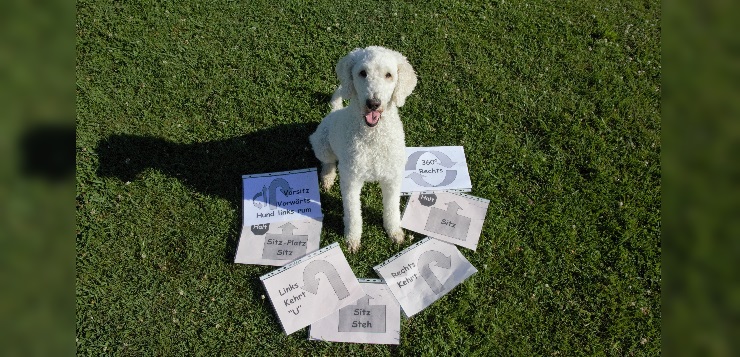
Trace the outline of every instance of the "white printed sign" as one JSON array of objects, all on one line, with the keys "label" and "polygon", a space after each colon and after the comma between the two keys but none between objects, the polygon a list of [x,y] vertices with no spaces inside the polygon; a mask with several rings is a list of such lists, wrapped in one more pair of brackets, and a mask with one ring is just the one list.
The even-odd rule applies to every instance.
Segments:
[{"label": "white printed sign", "polygon": [[322,219],[317,170],[309,169],[243,176],[243,224],[244,228],[251,225],[285,221],[291,221],[309,218]]},{"label": "white printed sign", "polygon": [[366,295],[353,304],[342,308],[330,315],[312,324],[309,333],[309,340],[315,340],[341,342],[388,344],[399,344],[400,338],[400,305],[382,279],[358,279]]},{"label": "white printed sign", "polygon": [[421,311],[446,294],[477,271],[465,258],[454,245],[438,240],[430,238],[426,238],[404,250],[383,263],[374,267],[375,271],[385,280],[391,291],[399,302],[406,315],[410,317]]},{"label": "white printed sign", "polygon": [[406,147],[407,160],[405,166],[401,190],[402,195],[408,195],[414,192],[443,191],[452,191],[467,192],[471,191],[472,185],[465,157],[463,146],[445,146],[443,147]]},{"label": "white printed sign", "polygon": [[320,236],[322,225],[320,220],[309,219],[305,220],[256,224],[243,227],[235,258],[235,263],[282,266],[318,249],[320,244]]},{"label": "white printed sign", "polygon": [[432,193],[415,193],[410,197],[401,222],[401,227],[470,249],[475,250],[477,246],[488,207],[489,200],[460,193],[434,192]]},{"label": "white printed sign", "polygon": [[353,273],[341,249],[337,243],[333,244],[292,262],[272,272],[260,277],[270,298],[286,334],[290,334],[321,319],[342,308],[355,302],[366,295]]}]

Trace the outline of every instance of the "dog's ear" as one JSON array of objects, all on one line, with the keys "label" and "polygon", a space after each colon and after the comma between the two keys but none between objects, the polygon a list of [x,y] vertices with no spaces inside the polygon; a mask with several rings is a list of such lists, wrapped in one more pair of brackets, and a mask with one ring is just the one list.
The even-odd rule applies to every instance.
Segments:
[{"label": "dog's ear", "polygon": [[356,95],[356,94],[352,80],[353,80],[351,71],[357,60],[358,54],[363,50],[359,48],[355,48],[348,54],[339,60],[336,66],[336,73],[340,83],[339,94],[343,98],[348,99]]},{"label": "dog's ear", "polygon": [[399,53],[395,53],[398,58],[398,79],[392,98],[397,107],[401,107],[405,104],[405,100],[413,91],[417,83],[417,77],[414,70],[406,58]]}]

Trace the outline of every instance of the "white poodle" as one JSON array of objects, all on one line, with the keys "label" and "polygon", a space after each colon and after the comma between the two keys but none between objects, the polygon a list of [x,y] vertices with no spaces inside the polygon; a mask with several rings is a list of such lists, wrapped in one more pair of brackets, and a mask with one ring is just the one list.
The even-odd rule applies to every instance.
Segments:
[{"label": "white poodle", "polygon": [[[404,56],[397,52],[383,47],[372,46],[364,49],[355,49],[337,62],[336,71],[340,83],[331,100],[332,111],[322,121],[315,132],[309,138],[316,156],[322,162],[321,185],[326,191],[332,186],[336,177],[337,162],[339,171],[341,194],[343,199],[345,234],[350,251],[356,252],[361,244],[362,224],[360,194],[364,182],[379,181],[382,190],[384,227],[389,237],[399,244],[404,240],[404,234],[400,226],[400,188],[406,159],[404,133],[398,111],[417,84],[416,74]],[[349,105],[343,108],[342,99],[349,99]]]}]

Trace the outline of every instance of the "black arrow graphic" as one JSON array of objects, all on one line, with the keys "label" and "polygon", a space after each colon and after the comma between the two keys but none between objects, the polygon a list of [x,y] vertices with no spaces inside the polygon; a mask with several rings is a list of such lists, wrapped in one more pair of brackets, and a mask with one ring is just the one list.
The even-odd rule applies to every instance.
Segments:
[{"label": "black arrow graphic", "polygon": [[435,276],[430,267],[432,263],[439,267],[447,269],[451,268],[451,257],[447,256],[440,252],[435,250],[431,250],[424,253],[420,256],[418,261],[420,274],[430,287],[435,294],[440,294],[444,289],[444,284],[440,282],[438,278]]},{"label": "black arrow graphic", "polygon": [[335,293],[340,300],[347,298],[350,294],[334,266],[330,263],[324,260],[314,260],[305,267],[303,275],[304,283],[303,289],[315,295],[318,293],[319,281],[316,277],[317,274],[322,273],[327,278]]}]

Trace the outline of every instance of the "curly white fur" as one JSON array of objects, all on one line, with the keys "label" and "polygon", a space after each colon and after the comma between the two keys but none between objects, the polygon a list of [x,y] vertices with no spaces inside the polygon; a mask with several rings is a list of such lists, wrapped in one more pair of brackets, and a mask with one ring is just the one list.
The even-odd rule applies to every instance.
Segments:
[{"label": "curly white fur", "polygon": [[[332,111],[322,121],[315,132],[309,138],[316,156],[322,162],[321,185],[327,191],[333,184],[336,177],[337,162],[340,176],[340,187],[343,200],[345,235],[350,250],[354,252],[359,248],[362,231],[360,192],[364,182],[379,181],[382,190],[384,227],[389,237],[398,243],[403,242],[404,234],[400,226],[400,189],[404,164],[406,159],[403,127],[397,109],[405,104],[406,97],[411,94],[417,83],[416,74],[404,56],[397,52],[383,47],[373,46],[363,49],[355,49],[337,63],[336,72],[341,84],[331,99]],[[342,107],[342,99],[349,99],[349,106]]]}]

